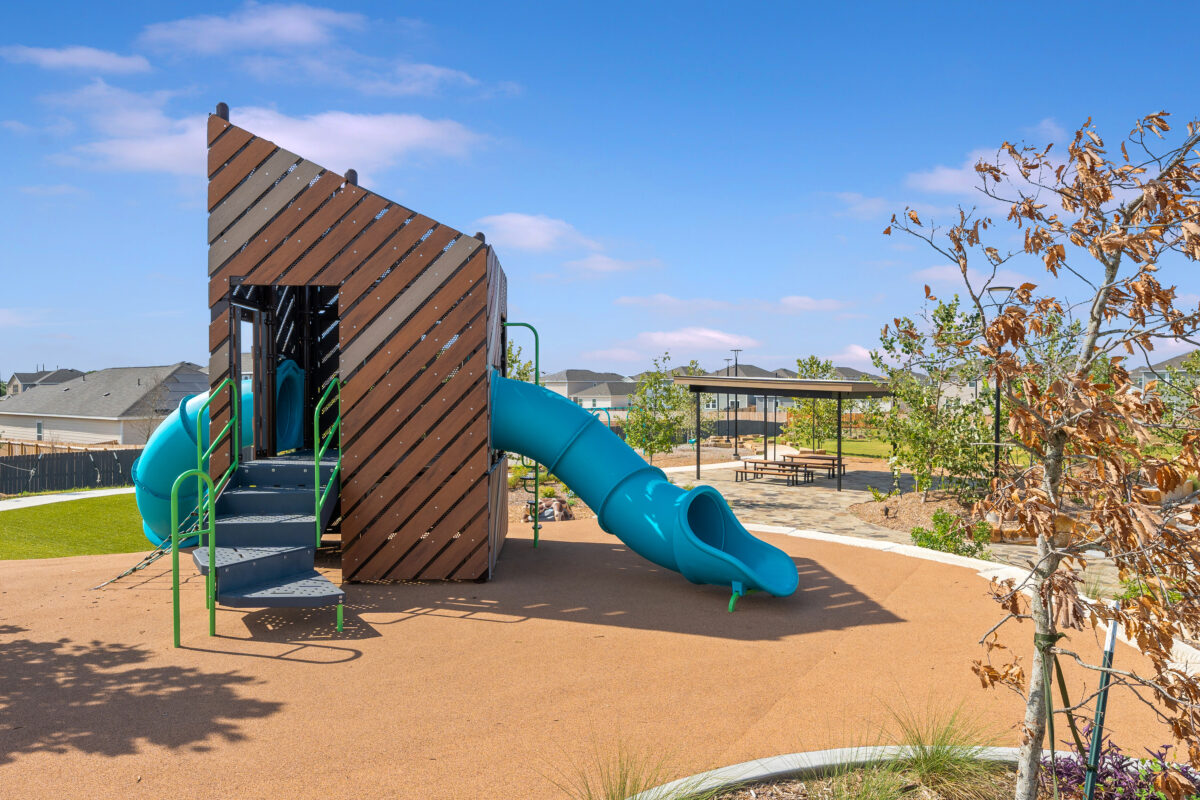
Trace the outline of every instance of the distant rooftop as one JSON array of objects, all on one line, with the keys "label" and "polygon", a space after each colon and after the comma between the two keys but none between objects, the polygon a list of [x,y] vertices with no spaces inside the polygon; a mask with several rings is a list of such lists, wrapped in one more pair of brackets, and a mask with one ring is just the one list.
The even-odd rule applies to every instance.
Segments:
[{"label": "distant rooftop", "polygon": [[0,399],[0,414],[12,414],[100,418],[145,417],[165,415],[175,408],[187,396],[208,391],[208,379],[201,367],[188,361],[162,366],[113,368],[87,373],[59,385],[37,385],[15,396]]},{"label": "distant rooftop", "polygon": [[575,397],[583,398],[592,397],[602,397],[627,396],[636,390],[636,383],[628,381],[605,381],[576,393]]},{"label": "distant rooftop", "polygon": [[615,373],[607,372],[602,373],[584,369],[567,369],[542,376],[541,382],[545,384],[550,382],[583,381],[626,381],[626,376]]}]

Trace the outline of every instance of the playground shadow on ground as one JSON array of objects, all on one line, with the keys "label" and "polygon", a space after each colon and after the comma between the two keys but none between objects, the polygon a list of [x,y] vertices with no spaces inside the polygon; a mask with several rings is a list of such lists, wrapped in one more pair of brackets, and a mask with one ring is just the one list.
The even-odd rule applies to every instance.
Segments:
[{"label": "playground shadow on ground", "polygon": [[[693,585],[677,573],[643,560],[619,542],[544,541],[536,550],[528,539],[513,539],[506,544],[492,581],[485,583],[410,582],[391,584],[347,584],[345,639],[370,638],[418,617],[429,616],[493,625],[517,625],[536,618],[753,641],[774,640],[807,633],[905,621],[811,558],[794,558],[800,577],[799,589],[791,597],[779,598],[757,593],[741,598],[734,613],[728,613],[729,587]],[[293,633],[306,638],[311,625],[297,609],[272,611],[281,635],[291,626],[278,622],[294,617]]]},{"label": "playground shadow on ground", "polygon": [[283,709],[283,704],[243,696],[237,689],[257,682],[254,677],[233,672],[207,672],[191,667],[144,665],[154,654],[143,647],[93,641],[84,643],[61,639],[47,642],[15,637],[26,631],[16,626],[0,626],[0,714],[0,766],[20,755],[39,752],[62,753],[74,750],[87,754],[114,757],[138,752],[140,742],[201,752],[218,746],[207,742],[212,738],[229,743],[244,739],[239,721],[268,717]]}]

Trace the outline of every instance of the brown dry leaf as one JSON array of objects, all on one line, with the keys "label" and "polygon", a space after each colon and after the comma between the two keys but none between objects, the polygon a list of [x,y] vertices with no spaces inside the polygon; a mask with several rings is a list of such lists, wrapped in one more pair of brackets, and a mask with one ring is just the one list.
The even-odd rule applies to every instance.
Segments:
[{"label": "brown dry leaf", "polygon": [[1191,781],[1176,769],[1167,769],[1155,776],[1153,780],[1154,788],[1163,794],[1169,800],[1184,800],[1194,794],[1196,788]]},{"label": "brown dry leaf", "polygon": [[922,224],[915,210],[909,209],[907,215],[912,222],[919,226]]}]

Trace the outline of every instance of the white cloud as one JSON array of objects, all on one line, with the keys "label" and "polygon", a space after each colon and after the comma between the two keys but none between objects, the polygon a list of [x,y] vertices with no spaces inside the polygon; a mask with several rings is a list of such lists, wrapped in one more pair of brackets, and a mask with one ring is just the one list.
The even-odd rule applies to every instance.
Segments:
[{"label": "white cloud", "polygon": [[418,153],[455,157],[463,157],[484,139],[460,123],[450,120],[433,120],[417,114],[361,114],[337,111],[329,111],[303,117],[292,117],[270,109],[252,107],[232,110],[230,115],[237,124],[294,152],[336,171],[355,167],[361,176],[391,167]]},{"label": "white cloud", "polygon": [[649,308],[659,312],[676,313],[698,312],[730,309],[734,305],[727,301],[705,298],[679,298],[666,294],[660,293],[648,296],[623,296],[616,299],[615,304],[625,306]]},{"label": "white cloud", "polygon": [[779,301],[779,307],[786,313],[791,313],[838,310],[845,307],[846,303],[833,299],[817,299],[805,296],[784,296]]},{"label": "white cloud", "polygon": [[592,275],[600,275],[633,270],[643,268],[661,266],[661,262],[655,259],[635,260],[621,260],[599,253],[593,253],[581,259],[566,262],[565,266],[580,273]]},{"label": "white cloud", "polygon": [[12,63],[27,63],[46,69],[82,70],[97,73],[127,74],[145,72],[151,69],[150,63],[143,56],[137,55],[124,56],[111,52],[84,46],[71,46],[59,48],[39,48],[18,45],[0,48],[0,56]]},{"label": "white cloud", "polygon": [[206,54],[210,55],[238,50],[276,50],[329,44],[339,30],[361,30],[367,24],[364,15],[299,4],[258,4],[249,2],[239,10],[225,16],[203,15],[167,22],[148,25],[140,37],[144,44],[165,50]]},{"label": "white cloud", "polygon": [[834,195],[847,206],[839,214],[866,220],[882,218],[886,219],[891,210],[892,206],[885,198],[865,196],[855,192],[839,192]]},{"label": "white cloud", "polygon": [[727,350],[731,348],[748,348],[760,346],[760,342],[750,337],[703,327],[686,327],[671,331],[651,331],[638,334],[636,338],[637,343],[646,347],[666,349],[697,350]]},{"label": "white cloud", "polygon": [[958,195],[979,195],[978,188],[982,180],[974,168],[979,159],[991,160],[996,153],[983,150],[976,150],[971,152],[961,167],[951,167],[940,165],[926,171],[909,173],[905,180],[906,185],[925,192]]},{"label": "white cloud", "polygon": [[310,84],[314,82],[349,88],[366,95],[385,96],[433,95],[449,88],[468,88],[480,86],[480,81],[464,71],[430,64],[405,62],[393,63],[379,63],[348,51],[335,54],[320,54],[298,53],[284,56],[270,55],[252,55],[240,62],[247,73],[262,81],[286,81]]},{"label": "white cloud", "polygon": [[786,296],[777,301],[749,300],[725,300],[706,298],[679,298],[666,294],[661,293],[647,296],[621,296],[614,302],[618,305],[648,308],[659,312],[672,313],[689,313],[722,310],[738,310],[755,313],[778,313],[789,314],[838,310],[849,306],[846,302],[827,298],[821,299],[804,296]]},{"label": "white cloud", "polygon": [[1037,140],[1033,144],[1040,147],[1052,142],[1060,145],[1064,143],[1067,136],[1067,131],[1051,117],[1043,118],[1036,126],[1025,129],[1026,134]]},{"label": "white cloud", "polygon": [[870,351],[866,348],[857,344],[849,344],[841,351],[835,354],[830,357],[836,366],[847,366],[862,367],[871,365],[871,360]]},{"label": "white cloud", "polygon": [[[956,289],[966,293],[961,271],[955,266],[950,264],[942,264],[914,271],[910,276],[913,281],[930,285],[952,285]],[[1026,282],[1037,284],[1038,281],[1015,271],[1003,268],[996,270],[995,276],[991,277],[991,270],[985,272],[975,268],[968,268],[968,276],[974,289],[980,291],[988,279],[993,285],[1017,287]]]},{"label": "white cloud", "polygon": [[45,312],[26,309],[10,308],[0,308],[0,328],[9,327],[18,328],[33,327],[39,324]]},{"label": "white cloud", "polygon": [[67,184],[57,184],[55,185],[32,185],[19,187],[19,191],[27,195],[45,197],[60,196],[80,193],[82,190],[78,187]]},{"label": "white cloud", "polygon": [[642,361],[646,356],[633,349],[619,348],[600,349],[586,352],[581,354],[584,359],[601,361],[634,362]]},{"label": "white cloud", "polygon": [[480,218],[474,225],[485,233],[489,242],[497,247],[533,252],[547,252],[575,247],[583,247],[595,250],[600,248],[599,244],[585,237],[568,222],[543,215],[532,215],[514,212],[509,212]]},{"label": "white cloud", "polygon": [[[366,184],[369,172],[382,171],[417,153],[461,157],[482,138],[459,123],[448,120],[432,120],[416,114],[361,114],[331,111],[295,118],[272,109],[248,107],[235,109],[230,113],[236,123],[277,144],[337,172],[354,166]],[[83,115],[102,139],[78,146],[65,160],[106,168],[161,172],[192,176],[204,174],[206,116],[199,114],[174,119],[164,110],[173,93],[164,91],[141,94],[110,86],[100,79],[76,92],[52,97],[47,101]]]}]

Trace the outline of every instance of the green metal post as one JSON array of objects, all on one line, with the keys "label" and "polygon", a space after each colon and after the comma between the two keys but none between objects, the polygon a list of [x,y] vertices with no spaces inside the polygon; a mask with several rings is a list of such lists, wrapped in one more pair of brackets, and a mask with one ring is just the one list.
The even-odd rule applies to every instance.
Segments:
[{"label": "green metal post", "polygon": [[201,505],[198,512],[201,519],[208,518],[207,529],[197,528],[197,535],[207,535],[209,544],[209,567],[206,583],[206,605],[209,609],[210,635],[215,635],[215,516],[213,512],[215,489],[211,477],[203,470],[197,469],[182,473],[175,481],[170,494],[171,516],[173,628],[174,647],[180,648],[179,552],[180,533],[179,506],[179,490],[185,481],[194,477],[206,492],[200,500]]},{"label": "green metal post", "polygon": [[336,629],[339,633],[343,631],[343,604],[339,601],[336,611]]},{"label": "green metal post", "polygon": [[[333,484],[333,479],[339,476],[342,464],[341,424],[342,420],[341,395],[341,381],[335,376],[331,381],[315,407],[313,421],[315,519],[316,535],[316,546],[320,548],[322,533],[322,510]],[[334,434],[338,437],[338,456],[336,464],[330,474],[329,483],[323,493],[321,489],[320,474],[320,459],[332,443]],[[326,437],[322,438],[320,431],[320,416],[329,404],[329,396],[336,388],[337,416]]]},{"label": "green metal post", "polygon": [[[535,489],[534,494],[533,530],[534,536],[533,544],[534,548],[538,548],[540,528],[540,471],[535,461],[534,466],[535,471],[534,482]],[[535,361],[534,382],[536,386],[540,386],[540,343],[538,331],[531,324],[522,322],[504,322],[505,327],[524,327],[532,331],[534,337]]]}]

